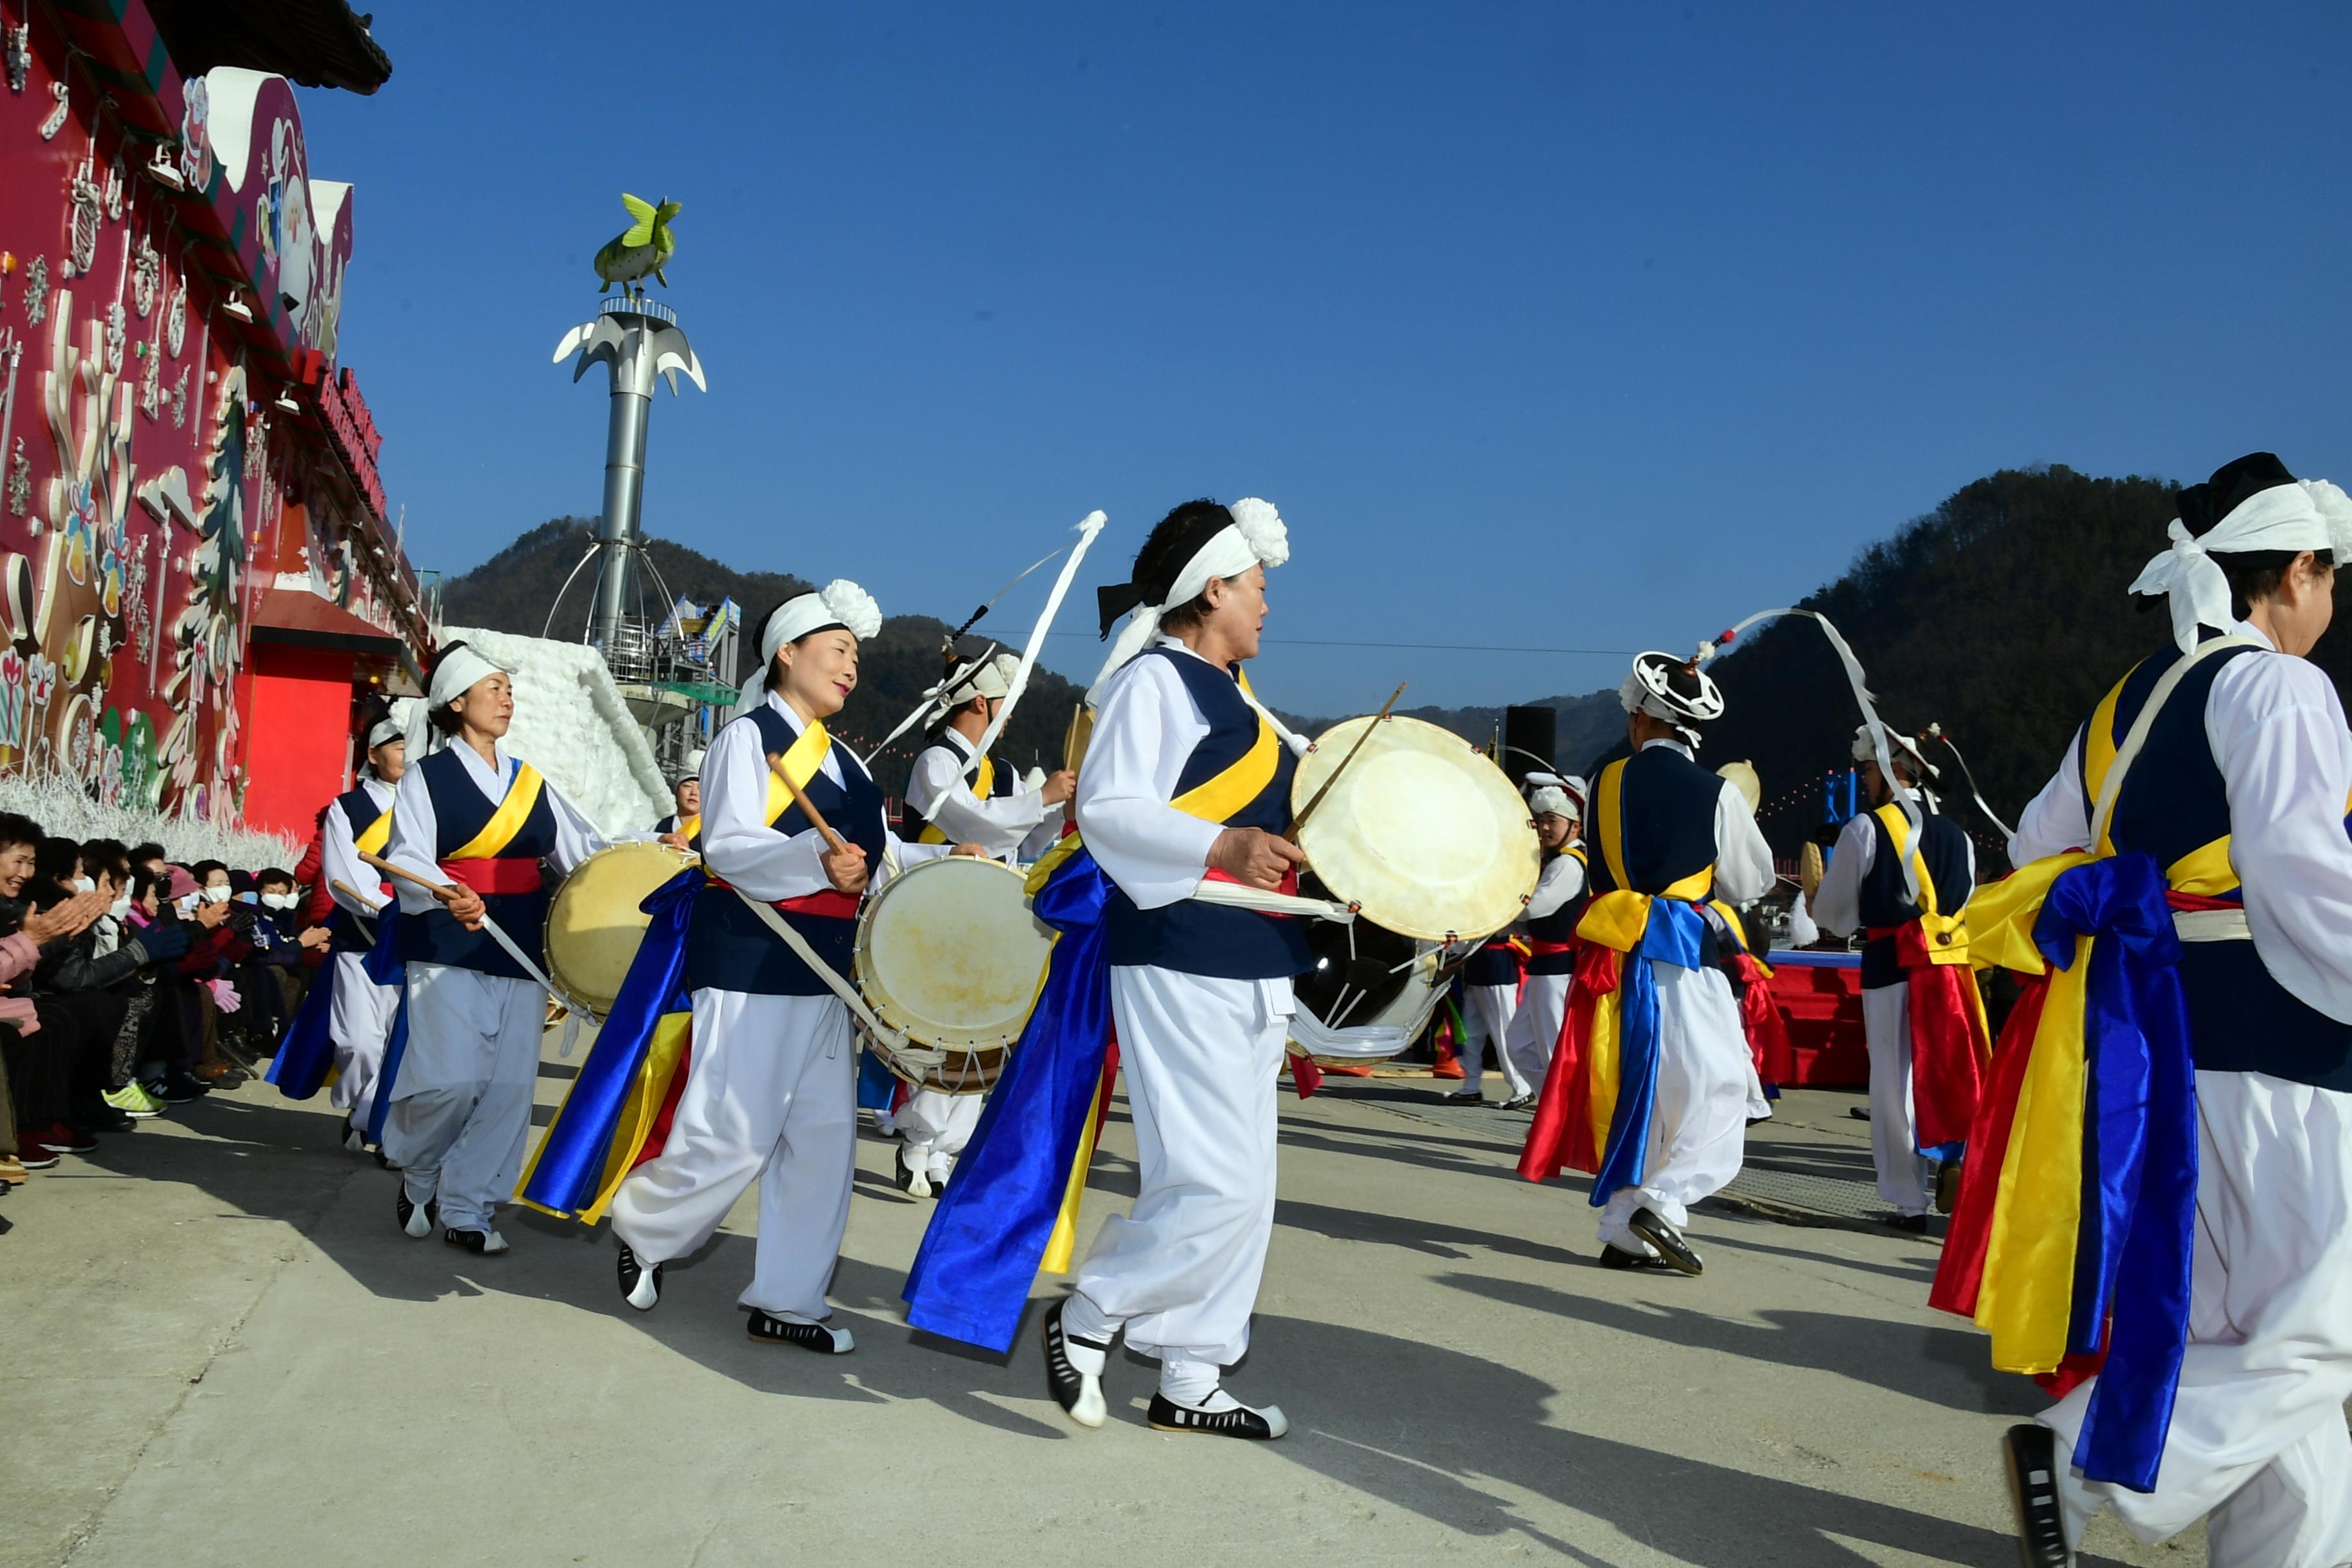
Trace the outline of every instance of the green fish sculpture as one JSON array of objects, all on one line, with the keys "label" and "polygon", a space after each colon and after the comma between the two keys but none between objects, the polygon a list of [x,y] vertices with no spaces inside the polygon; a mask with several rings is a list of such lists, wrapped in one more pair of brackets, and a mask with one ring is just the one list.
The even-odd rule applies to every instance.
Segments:
[{"label": "green fish sculpture", "polygon": [[663,199],[657,205],[625,193],[621,198],[633,221],[631,226],[597,250],[592,263],[602,282],[600,295],[616,282],[624,285],[626,295],[643,295],[642,279],[649,272],[667,288],[667,282],[663,268],[675,250],[675,238],[668,225],[681,210],[680,204]]}]

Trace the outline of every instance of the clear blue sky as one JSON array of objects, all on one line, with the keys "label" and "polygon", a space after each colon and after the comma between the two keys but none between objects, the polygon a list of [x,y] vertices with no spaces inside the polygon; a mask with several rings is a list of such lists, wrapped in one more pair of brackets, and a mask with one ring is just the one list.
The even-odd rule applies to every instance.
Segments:
[{"label": "clear blue sky", "polygon": [[[601,370],[576,387],[549,356],[596,298],[588,257],[625,224],[619,190],[683,202],[670,289],[712,387],[656,405],[646,526],[740,566],[858,578],[892,611],[959,616],[1094,506],[1113,519],[1085,584],[1118,578],[1148,525],[1181,499],[1263,494],[1289,520],[1296,558],[1274,578],[1274,637],[1672,648],[1836,576],[1856,549],[1997,467],[2037,463],[2192,478],[2247,448],[2272,447],[2300,472],[2352,480],[2345,295],[2352,7],[1523,4],[597,7],[377,2],[375,28],[396,69],[376,97],[304,92],[313,172],[359,187],[342,342],[386,434],[386,478],[420,565],[462,571],[547,516],[597,510],[604,413]],[[1267,649],[1258,689],[1301,711],[1364,710],[1409,674],[1412,701],[1494,702],[1615,684],[1622,658],[1280,646]],[[1068,637],[1049,661],[1083,679],[1097,645]]]}]

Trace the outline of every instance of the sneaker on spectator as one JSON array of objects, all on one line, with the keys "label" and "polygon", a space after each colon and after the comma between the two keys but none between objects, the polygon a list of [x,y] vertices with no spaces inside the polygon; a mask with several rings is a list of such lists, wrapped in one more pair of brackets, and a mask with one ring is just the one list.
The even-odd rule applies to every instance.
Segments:
[{"label": "sneaker on spectator", "polygon": [[210,1092],[211,1086],[183,1070],[173,1069],[158,1087],[157,1096],[167,1104],[182,1104],[199,1100]]},{"label": "sneaker on spectator", "polygon": [[0,1154],[0,1185],[24,1184],[27,1179],[27,1169],[16,1157]]},{"label": "sneaker on spectator", "polygon": [[238,1070],[232,1063],[226,1061],[216,1061],[199,1065],[194,1070],[194,1077],[209,1086],[221,1084]]},{"label": "sneaker on spectator", "polygon": [[134,1084],[126,1084],[121,1089],[108,1089],[101,1098],[114,1109],[137,1121],[143,1121],[163,1109],[148,1097],[148,1093]]},{"label": "sneaker on spectator", "polygon": [[57,1122],[32,1135],[31,1140],[60,1153],[84,1154],[98,1149],[98,1139],[76,1131],[64,1122]]},{"label": "sneaker on spectator", "polygon": [[104,1102],[103,1097],[69,1114],[66,1125],[90,1136],[131,1131],[135,1126],[134,1119]]},{"label": "sneaker on spectator", "polygon": [[27,1170],[46,1170],[53,1168],[59,1163],[60,1156],[30,1136],[20,1135],[20,1149],[16,1159],[19,1165]]},{"label": "sneaker on spectator", "polygon": [[137,1098],[133,1105],[120,1107],[134,1117],[150,1117],[161,1114],[164,1108],[163,1101],[145,1085],[134,1080],[126,1087],[126,1091]]}]

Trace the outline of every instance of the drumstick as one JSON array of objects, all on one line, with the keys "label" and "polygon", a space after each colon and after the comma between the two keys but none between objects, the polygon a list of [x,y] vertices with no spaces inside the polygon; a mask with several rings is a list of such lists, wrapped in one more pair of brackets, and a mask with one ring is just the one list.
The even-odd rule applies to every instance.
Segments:
[{"label": "drumstick", "polygon": [[1379,723],[1384,721],[1405,689],[1408,682],[1402,682],[1342,760],[1292,822],[1287,836],[1295,842],[1298,832],[1376,730]]},{"label": "drumstick", "polygon": [[359,857],[362,861],[387,875],[423,889],[443,902],[452,901],[458,894],[455,888],[436,883],[374,855],[361,850]]},{"label": "drumstick", "polygon": [[793,801],[800,808],[807,819],[830,843],[836,852],[848,847],[846,841],[834,829],[803,789],[785,770],[780,756],[771,758],[771,770],[785,785]]},{"label": "drumstick", "polygon": [[383,905],[373,903],[363,895],[338,879],[332,879],[330,884],[331,889],[354,902],[366,906],[371,915],[380,915],[383,910]]}]

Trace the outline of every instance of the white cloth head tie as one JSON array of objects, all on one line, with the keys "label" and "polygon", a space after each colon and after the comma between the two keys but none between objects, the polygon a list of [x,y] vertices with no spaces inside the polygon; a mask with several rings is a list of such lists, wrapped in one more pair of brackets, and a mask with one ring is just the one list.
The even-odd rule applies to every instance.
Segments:
[{"label": "white cloth head tie", "polygon": [[2200,625],[2231,633],[2241,624],[2232,613],[2232,597],[2227,576],[2214,555],[2308,551],[2336,565],[2352,559],[2352,498],[2328,480],[2295,481],[2263,489],[2239,504],[2203,536],[2193,536],[2178,517],[2168,527],[2168,549],[2149,561],[2130,586],[2132,595],[2167,595],[2175,643],[2184,652],[2195,651]]},{"label": "white cloth head tie", "polygon": [[481,680],[492,676],[510,673],[484,656],[469,644],[456,648],[442,658],[436,666],[428,689],[428,705],[437,710],[457,700]]},{"label": "white cloth head tie", "polygon": [[1536,790],[1530,800],[1530,808],[1532,816],[1556,815],[1565,818],[1576,819],[1580,815],[1565,790],[1556,785],[1544,785]]},{"label": "white cloth head tie", "polygon": [[1166,598],[1158,604],[1139,605],[1118,630],[1105,661],[1088,689],[1087,702],[1096,704],[1107,678],[1146,650],[1159,629],[1160,619],[1171,607],[1181,607],[1201,595],[1212,579],[1235,577],[1256,566],[1277,568],[1289,559],[1286,526],[1272,504],[1257,498],[1243,498],[1227,508],[1234,521],[1204,542],[1176,575]]},{"label": "white cloth head tie", "polygon": [[778,648],[833,625],[844,627],[861,642],[870,639],[881,629],[881,615],[877,602],[862,587],[848,579],[835,579],[820,590],[792,598],[776,607],[761,629],[759,664],[743,683],[731,716],[740,717],[753,711],[763,700],[768,675]]},{"label": "white cloth head tie", "polygon": [[366,738],[366,749],[372,751],[393,742],[405,742],[405,732],[403,727],[392,719],[387,718],[378,721],[371,728]]}]

